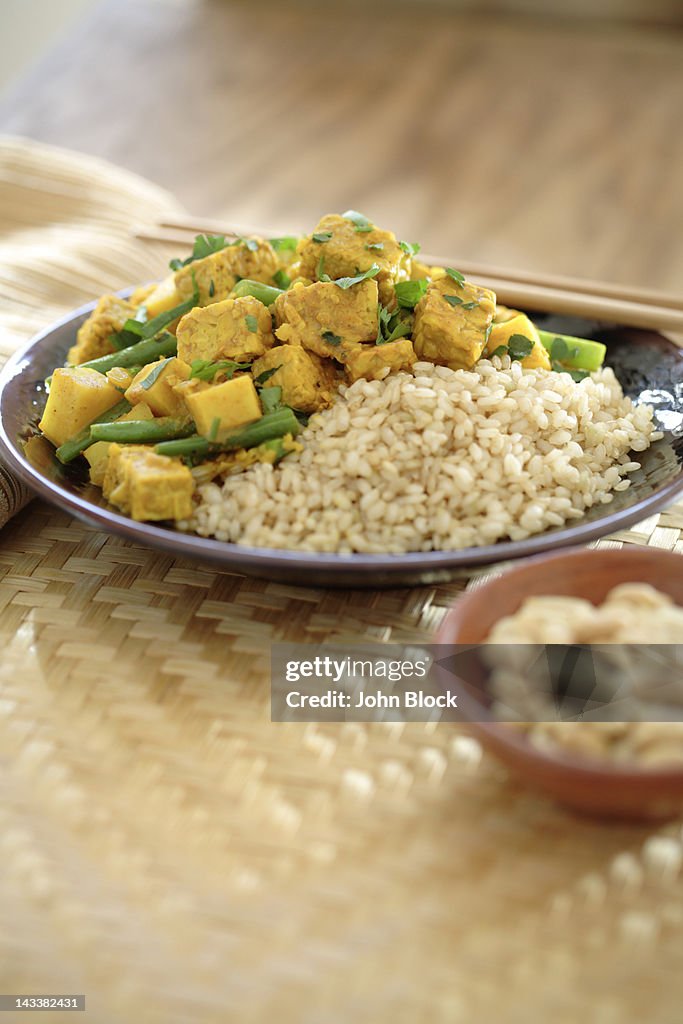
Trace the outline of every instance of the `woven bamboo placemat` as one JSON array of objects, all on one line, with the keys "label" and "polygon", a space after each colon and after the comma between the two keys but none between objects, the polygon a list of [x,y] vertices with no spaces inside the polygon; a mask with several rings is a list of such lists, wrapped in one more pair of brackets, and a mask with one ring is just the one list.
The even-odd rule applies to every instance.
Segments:
[{"label": "woven bamboo placemat", "polygon": [[[0,530],[0,991],[85,992],[91,1020],[159,1024],[198,1022],[449,1022],[662,1022],[680,1021],[683,920],[680,822],[655,829],[579,819],[526,791],[453,725],[274,724],[269,721],[268,650],[272,640],[428,639],[467,581],[408,590],[329,592],[252,580],[155,553],[89,527],[36,501]],[[129,227],[174,206],[168,195],[107,165],[14,140],[0,147],[0,216],[9,227],[0,245],[3,351],[55,315],[110,288],[160,273],[169,254],[130,242]],[[683,551],[683,506],[677,506],[601,544],[635,543]],[[36,209],[48,232],[25,222]]]}]

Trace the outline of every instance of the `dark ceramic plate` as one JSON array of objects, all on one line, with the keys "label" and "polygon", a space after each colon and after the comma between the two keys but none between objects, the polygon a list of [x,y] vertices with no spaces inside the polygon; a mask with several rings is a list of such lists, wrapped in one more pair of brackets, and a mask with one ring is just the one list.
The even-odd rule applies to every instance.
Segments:
[{"label": "dark ceramic plate", "polygon": [[448,580],[464,567],[526,556],[551,549],[589,541],[624,528],[659,510],[683,491],[683,352],[658,334],[632,329],[614,328],[574,318],[535,315],[535,320],[546,329],[600,340],[608,345],[607,363],[613,367],[628,396],[652,404],[665,437],[637,458],[643,466],[632,478],[632,487],[615,495],[613,502],[593,508],[580,521],[519,541],[459,550],[399,555],[336,555],[249,548],[178,532],[171,527],[134,522],[112,510],[88,481],[83,465],[65,469],[55,458],[51,446],[34,432],[46,398],[43,383],[54,367],[63,363],[79,326],[94,307],[93,303],[78,310],[39,336],[8,362],[0,376],[0,456],[38,494],[87,521],[141,543],[217,564],[228,570],[271,579],[310,585],[370,587],[434,583]]}]

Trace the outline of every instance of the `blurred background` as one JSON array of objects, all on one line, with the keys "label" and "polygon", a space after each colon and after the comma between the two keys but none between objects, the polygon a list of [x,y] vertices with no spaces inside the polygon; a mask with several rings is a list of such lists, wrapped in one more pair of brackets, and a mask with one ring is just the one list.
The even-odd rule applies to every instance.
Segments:
[{"label": "blurred background", "polygon": [[3,0],[0,130],[106,157],[169,188],[192,213],[280,230],[307,228],[324,212],[354,207],[436,254],[676,290],[683,265],[682,203],[683,7],[679,0],[547,0],[352,2],[193,0]]}]

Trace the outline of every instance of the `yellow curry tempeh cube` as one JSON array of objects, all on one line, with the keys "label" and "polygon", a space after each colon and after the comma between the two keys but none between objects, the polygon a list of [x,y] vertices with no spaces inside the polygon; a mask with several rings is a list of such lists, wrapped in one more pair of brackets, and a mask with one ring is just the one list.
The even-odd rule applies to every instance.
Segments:
[{"label": "yellow curry tempeh cube", "polygon": [[262,415],[262,409],[256,389],[250,376],[244,375],[186,396],[185,401],[194,420],[198,433],[210,440],[221,441],[230,433],[241,427],[260,419]]},{"label": "yellow curry tempeh cube", "polygon": [[393,285],[398,281],[407,280],[410,275],[411,258],[401,247],[393,232],[381,229],[362,218],[360,223],[342,215],[329,214],[320,220],[313,233],[300,241],[297,252],[300,258],[299,272],[302,277],[315,281],[319,280],[321,270],[332,279],[355,275],[368,270],[375,264],[380,268],[377,277],[380,298],[385,305],[392,306],[394,301]]},{"label": "yellow curry tempeh cube", "polygon": [[412,343],[408,337],[380,345],[369,345],[357,346],[349,352],[345,366],[351,382],[362,378],[371,379],[377,379],[387,369],[391,372],[408,369],[416,362],[416,357]]},{"label": "yellow curry tempeh cube", "polygon": [[455,369],[471,369],[481,356],[485,344],[487,331],[492,322],[495,309],[495,294],[488,289],[454,279],[447,274],[430,282],[425,294],[415,308],[413,343],[417,358]]},{"label": "yellow curry tempeh cube", "polygon": [[313,412],[331,403],[336,386],[335,372],[332,368],[333,364],[326,362],[314,354],[297,345],[280,345],[271,349],[253,364],[252,371],[255,378],[269,371],[275,371],[267,380],[266,387],[280,386],[282,390],[282,400],[285,405],[304,412]]},{"label": "yellow curry tempeh cube", "polygon": [[132,302],[115,295],[104,295],[100,299],[95,309],[78,330],[76,343],[69,351],[67,357],[68,363],[77,365],[113,352],[114,347],[110,340],[111,335],[122,329],[125,321],[135,315],[136,307]]},{"label": "yellow curry tempeh cube", "polygon": [[148,405],[156,416],[182,416],[185,412],[183,401],[174,391],[174,385],[190,377],[190,367],[179,358],[171,356],[147,365],[141,369],[125,392],[126,399],[133,404],[144,403]]},{"label": "yellow curry tempeh cube", "polygon": [[199,292],[199,305],[204,306],[227,298],[239,279],[249,279],[269,283],[281,264],[270,243],[262,239],[252,238],[233,243],[218,251],[200,259],[195,260],[175,273],[175,286],[179,302],[191,298],[195,282]]},{"label": "yellow curry tempeh cube", "polygon": [[182,317],[177,329],[178,356],[190,364],[196,360],[216,361],[224,359],[232,359],[236,361],[249,361],[260,356],[274,344],[271,315],[266,306],[254,297],[247,296],[213,303],[203,307],[197,307]]},{"label": "yellow curry tempeh cube", "polygon": [[194,480],[188,467],[178,460],[156,454],[150,447],[139,445],[122,445],[111,443],[107,468],[103,483],[103,496],[124,513],[139,521],[150,520],[176,520],[188,518],[192,514],[193,504]]},{"label": "yellow curry tempeh cube", "polygon": [[120,392],[110,384],[106,377],[94,369],[83,367],[60,367],[53,372],[48,399],[38,428],[57,448],[64,443],[122,399]]},{"label": "yellow curry tempeh cube", "polygon": [[320,356],[344,361],[349,348],[360,343],[375,340],[378,328],[378,296],[377,283],[371,278],[344,289],[331,282],[320,282],[309,286],[297,285],[276,298],[274,309],[277,324],[276,337],[286,344],[299,345]]}]

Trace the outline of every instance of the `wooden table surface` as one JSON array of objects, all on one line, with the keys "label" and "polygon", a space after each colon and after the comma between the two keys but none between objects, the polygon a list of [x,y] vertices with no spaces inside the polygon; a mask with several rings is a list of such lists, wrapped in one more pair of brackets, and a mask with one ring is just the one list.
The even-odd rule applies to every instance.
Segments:
[{"label": "wooden table surface", "polygon": [[308,226],[325,211],[356,207],[433,252],[675,290],[683,267],[683,195],[680,184],[683,173],[683,65],[680,33],[575,22],[475,17],[424,3],[382,4],[242,3],[214,0],[108,0],[35,66],[0,108],[0,129],[106,157],[169,187],[191,211],[284,229]]}]

